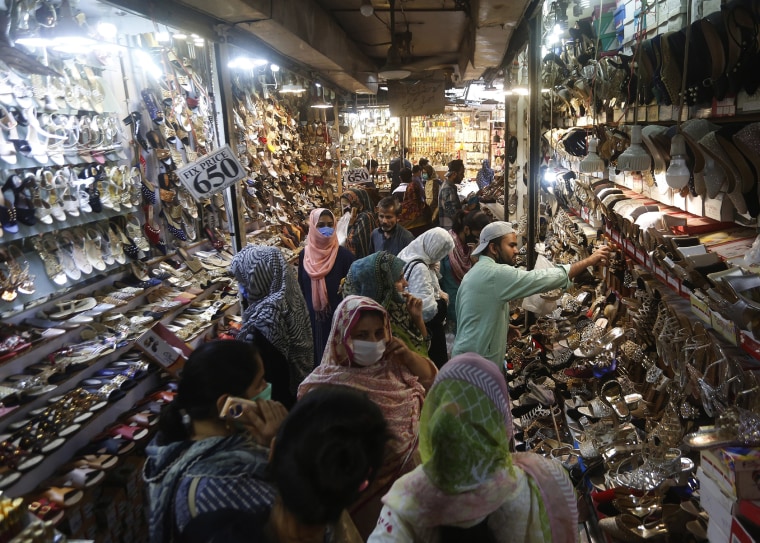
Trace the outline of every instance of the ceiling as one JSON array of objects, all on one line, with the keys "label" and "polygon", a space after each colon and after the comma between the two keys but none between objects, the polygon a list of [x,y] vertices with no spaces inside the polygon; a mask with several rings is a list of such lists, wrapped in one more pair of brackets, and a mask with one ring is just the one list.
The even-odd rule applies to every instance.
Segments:
[{"label": "ceiling", "polygon": [[[178,26],[178,11],[183,7],[213,23],[216,31],[225,28],[234,43],[247,37],[256,39],[279,54],[312,71],[350,93],[375,94],[383,80],[378,78],[378,71],[385,63],[391,40],[391,13],[389,0],[370,0],[374,13],[366,18],[359,10],[363,0],[228,0],[212,2],[205,0],[106,0],[127,10],[148,13],[161,22]],[[410,56],[402,59],[404,67],[411,71],[410,79],[444,78],[446,72],[455,83],[478,79],[487,69],[500,66],[516,25],[521,21],[531,0],[393,0],[395,4],[395,33],[411,32]]]}]

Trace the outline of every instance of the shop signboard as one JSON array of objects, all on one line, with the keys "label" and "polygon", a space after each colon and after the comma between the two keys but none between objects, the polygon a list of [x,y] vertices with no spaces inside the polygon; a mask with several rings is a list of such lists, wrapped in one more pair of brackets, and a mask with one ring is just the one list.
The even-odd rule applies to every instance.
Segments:
[{"label": "shop signboard", "polygon": [[445,113],[445,81],[424,81],[410,82],[388,81],[388,97],[391,116],[395,117],[431,115]]},{"label": "shop signboard", "polygon": [[200,157],[197,161],[177,170],[176,174],[182,184],[193,196],[196,201],[200,201],[225,189],[245,176],[245,170],[236,157],[229,145],[225,145],[209,154]]}]

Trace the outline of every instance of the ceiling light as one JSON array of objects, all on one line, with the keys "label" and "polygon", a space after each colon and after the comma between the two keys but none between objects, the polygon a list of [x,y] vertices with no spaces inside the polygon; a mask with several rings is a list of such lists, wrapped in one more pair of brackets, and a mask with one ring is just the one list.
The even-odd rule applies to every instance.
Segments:
[{"label": "ceiling light", "polygon": [[117,33],[117,28],[115,24],[108,22],[101,21],[97,25],[96,29],[98,34],[104,39],[111,40],[116,37]]},{"label": "ceiling light", "polygon": [[179,40],[183,40],[187,39],[187,35],[183,33],[179,32],[177,33],[175,33],[172,35],[173,39]]},{"label": "ceiling light", "polygon": [[276,72],[280,70],[280,68],[279,66],[275,64],[271,64],[270,67],[270,69],[272,72]]},{"label": "ceiling light", "polygon": [[251,70],[264,65],[268,62],[266,60],[247,57],[238,57],[229,62],[228,67],[246,70]]},{"label": "ceiling light", "polygon": [[298,85],[292,83],[288,83],[284,85],[279,89],[279,93],[290,94],[298,94],[302,93],[306,91],[306,89]]},{"label": "ceiling light", "polygon": [[378,71],[378,77],[387,80],[395,80],[407,78],[411,73],[411,71],[402,67],[402,62],[400,54],[397,47],[395,45],[391,45],[388,50],[386,62],[384,66]]},{"label": "ceiling light", "polygon": [[372,5],[371,0],[362,0],[362,5],[361,3],[360,10],[361,14],[365,17],[369,17],[373,15],[374,9]]},{"label": "ceiling light", "polygon": [[379,90],[384,91],[388,91],[388,86],[386,85],[381,85],[379,88]]},{"label": "ceiling light", "polygon": [[526,87],[516,87],[512,89],[512,93],[516,95],[523,96],[527,96],[530,94],[530,90]]},{"label": "ceiling light", "polygon": [[202,39],[197,39],[193,42],[195,46],[200,47],[204,47],[205,45],[205,41]]},{"label": "ceiling light", "polygon": [[[322,109],[326,109],[331,108],[334,106],[326,101],[325,102],[324,95],[324,90],[323,88],[320,94],[319,90],[317,92],[318,99],[311,104],[311,108]],[[316,87],[319,89],[322,86],[318,83],[315,83]]]},{"label": "ceiling light", "polygon": [[651,157],[643,148],[642,143],[641,126],[635,124],[631,129],[631,144],[618,158],[617,165],[617,169],[623,171],[645,171],[650,169],[651,165]]},{"label": "ceiling light", "polygon": [[603,159],[597,154],[597,148],[599,141],[596,137],[591,137],[588,141],[588,148],[589,150],[587,156],[580,162],[579,169],[581,173],[592,173],[603,172],[605,165]]},{"label": "ceiling light", "polygon": [[161,42],[169,42],[171,38],[170,34],[167,32],[156,32],[154,35],[156,41]]}]

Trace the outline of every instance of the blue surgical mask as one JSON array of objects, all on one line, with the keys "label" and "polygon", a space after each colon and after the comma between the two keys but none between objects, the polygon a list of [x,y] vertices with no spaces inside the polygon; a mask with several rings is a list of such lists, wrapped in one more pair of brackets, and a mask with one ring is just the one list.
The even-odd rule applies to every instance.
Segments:
[{"label": "blue surgical mask", "polygon": [[253,397],[249,399],[253,401],[260,400],[271,400],[272,392],[272,385],[268,382],[266,386],[263,390]]},{"label": "blue surgical mask", "polygon": [[427,173],[423,173],[422,175],[422,179],[423,181],[427,181],[428,179],[429,178]]},{"label": "blue surgical mask", "polygon": [[325,226],[324,227],[320,227],[316,229],[323,235],[327,237],[328,237],[332,236],[334,232],[334,228]]}]

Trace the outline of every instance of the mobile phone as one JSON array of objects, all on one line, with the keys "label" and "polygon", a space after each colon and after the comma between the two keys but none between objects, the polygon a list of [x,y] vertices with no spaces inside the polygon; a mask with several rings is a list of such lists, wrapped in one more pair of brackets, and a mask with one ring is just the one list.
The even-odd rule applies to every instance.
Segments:
[{"label": "mobile phone", "polygon": [[236,419],[242,416],[245,411],[257,409],[257,402],[252,400],[231,396],[229,396],[226,400],[221,410],[219,415],[221,419]]}]

